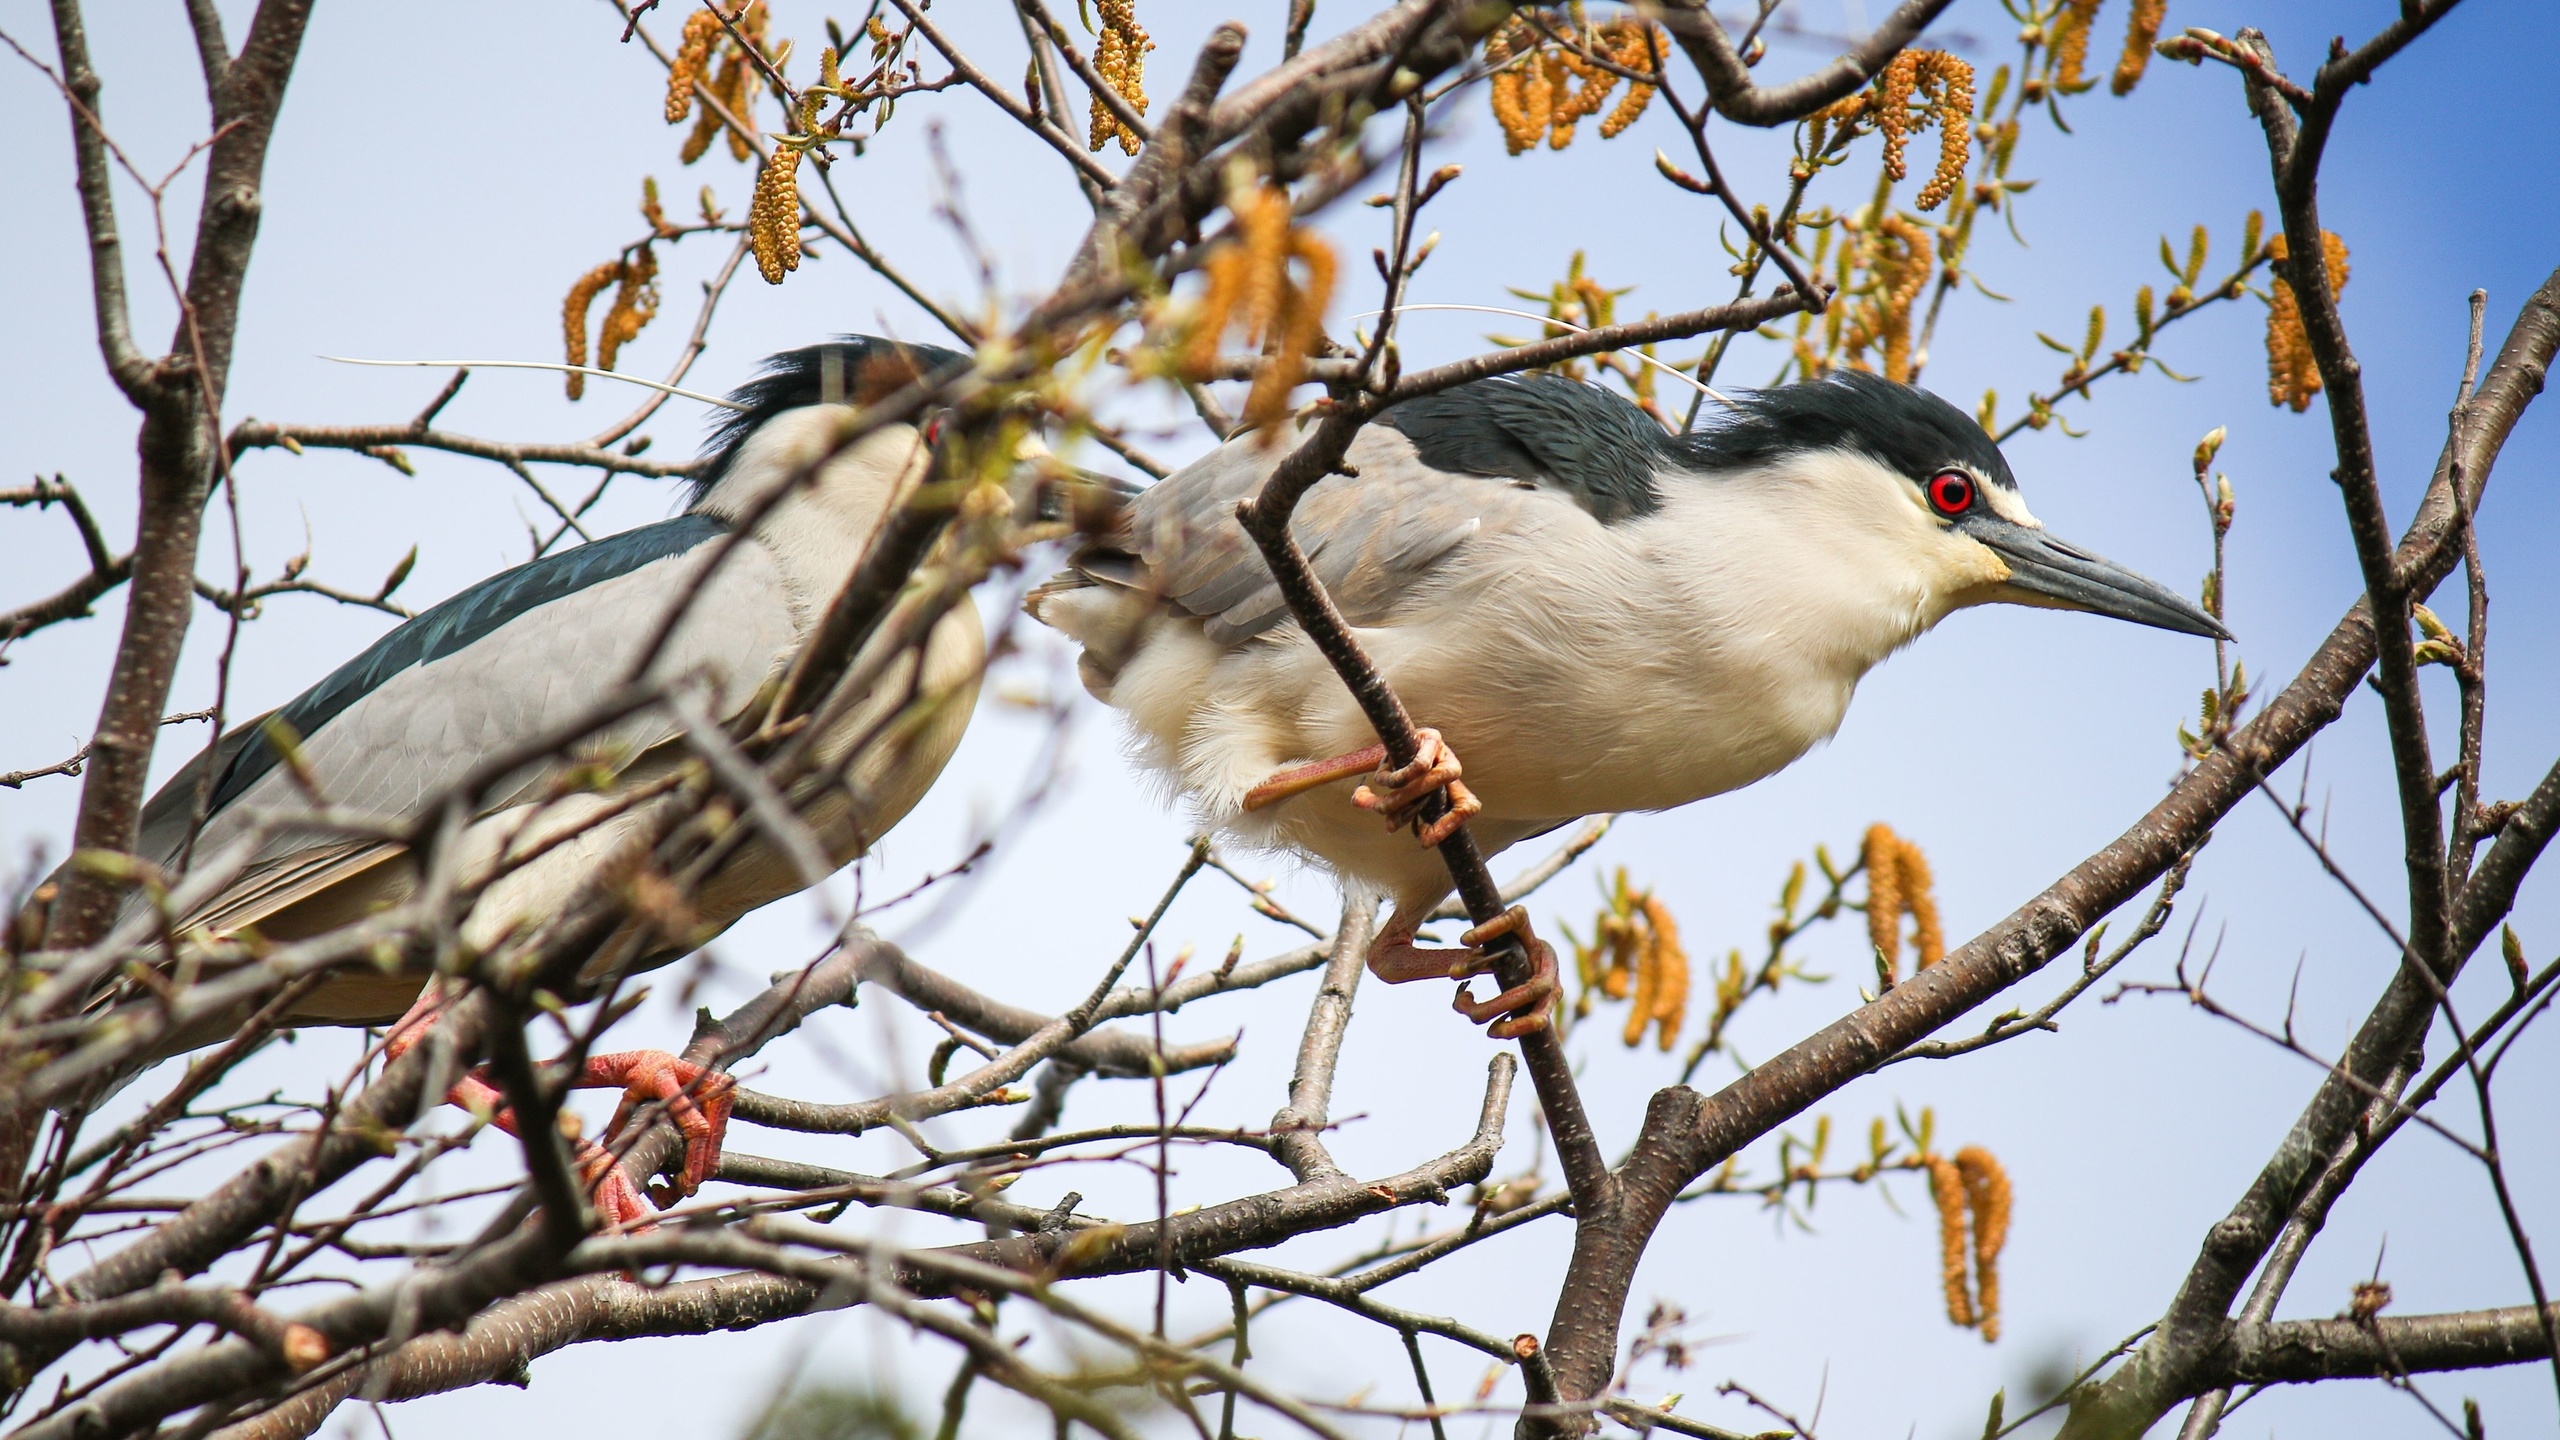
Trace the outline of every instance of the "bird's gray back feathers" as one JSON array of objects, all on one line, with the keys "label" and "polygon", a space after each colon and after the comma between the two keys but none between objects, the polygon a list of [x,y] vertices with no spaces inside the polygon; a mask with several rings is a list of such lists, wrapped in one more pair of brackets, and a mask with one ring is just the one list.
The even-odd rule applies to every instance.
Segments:
[{"label": "bird's gray back feathers", "polygon": [[[689,590],[727,527],[708,516],[684,516],[540,559],[487,580],[410,620],[276,713],[300,735],[302,752],[329,803],[387,818],[408,819],[479,765],[592,710],[625,680],[661,616]],[[708,674],[719,686],[719,714],[741,707],[797,636],[771,553],[750,542],[724,564],[666,647],[654,674]],[[251,810],[305,803],[271,743],[253,722],[224,737],[200,852],[246,829]],[[201,771],[193,763],[163,788],[146,811],[141,853],[165,865],[182,847]],[[618,724],[603,742],[635,753],[674,734],[673,722],[653,715]],[[311,848],[308,839],[281,835],[261,852],[270,860]]]},{"label": "bird's gray back feathers", "polygon": [[[2015,486],[1999,450],[1973,419],[1935,395],[1872,375],[1843,371],[1819,381],[1749,393],[1699,431],[1673,436],[1629,400],[1592,384],[1539,373],[1478,381],[1393,406],[1356,439],[1346,459],[1357,476],[1331,475],[1307,492],[1291,528],[1338,607],[1353,624],[1378,624],[1428,593],[1477,534],[1532,538],[1541,527],[1570,522],[1568,507],[1607,527],[1637,522],[1662,511],[1669,486],[1715,483],[1719,475],[1767,467],[1799,453],[1854,450],[1915,478],[1952,463],[1966,463],[1994,485]],[[1291,446],[1248,433],[1140,493],[1031,603],[1041,614],[1049,597],[1090,584],[1137,592],[1203,622],[1208,639],[1237,646],[1284,621],[1287,610],[1257,550],[1234,518],[1235,504],[1253,494]],[[1079,636],[1106,674],[1116,663],[1093,651],[1098,636]]]},{"label": "bird's gray back feathers", "polygon": [[1637,406],[1597,386],[1551,374],[1533,373],[1478,381],[1400,403],[1385,412],[1377,423],[1406,435],[1424,465],[1450,474],[1508,478],[1532,482],[1566,495],[1606,525],[1651,514],[1660,506],[1657,482],[1667,438],[1660,425]]}]

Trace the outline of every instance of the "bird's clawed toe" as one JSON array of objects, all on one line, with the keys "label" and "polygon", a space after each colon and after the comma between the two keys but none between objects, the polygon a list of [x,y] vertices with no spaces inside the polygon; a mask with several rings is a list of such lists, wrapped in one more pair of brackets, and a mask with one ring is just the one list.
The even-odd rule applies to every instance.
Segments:
[{"label": "bird's clawed toe", "polygon": [[685,1139],[685,1158],[675,1186],[653,1196],[662,1208],[694,1193],[717,1169],[736,1087],[732,1076],[681,1060],[666,1051],[644,1050],[589,1057],[576,1084],[582,1088],[622,1087],[624,1092],[608,1131],[617,1134],[634,1111],[646,1104],[660,1102]]},{"label": "bird's clawed toe", "polygon": [[1497,1039],[1514,1039],[1546,1026],[1560,988],[1557,962],[1552,948],[1533,934],[1525,911],[1516,906],[1487,924],[1470,929],[1462,937],[1466,949],[1427,949],[1414,944],[1415,926],[1391,919],[1372,944],[1367,967],[1380,980],[1390,984],[1442,977],[1461,981],[1492,971],[1493,961],[1484,946],[1507,935],[1518,938],[1532,962],[1532,975],[1523,983],[1480,1002],[1463,985],[1454,998],[1452,1008],[1475,1024],[1489,1024],[1488,1034]]},{"label": "bird's clawed toe", "polygon": [[1469,960],[1450,967],[1453,979],[1491,972],[1493,961],[1484,948],[1490,942],[1508,935],[1516,938],[1530,958],[1533,971],[1527,980],[1480,1002],[1474,999],[1471,987],[1462,987],[1453,999],[1453,1009],[1474,1023],[1488,1025],[1488,1034],[1495,1039],[1514,1039],[1548,1026],[1553,1005],[1560,991],[1559,971],[1553,948],[1534,934],[1524,909],[1515,906],[1483,925],[1472,928],[1461,936]]},{"label": "bird's clawed toe", "polygon": [[[1419,744],[1415,758],[1405,765],[1389,768],[1382,763],[1353,795],[1355,805],[1380,813],[1392,830],[1414,825],[1423,846],[1434,847],[1446,841],[1468,818],[1481,811],[1481,804],[1461,781],[1463,770],[1458,758],[1437,730],[1425,727],[1417,732]],[[1424,823],[1419,812],[1433,794],[1445,792],[1449,805],[1438,818]]]},{"label": "bird's clawed toe", "polygon": [[[657,1049],[589,1056],[572,1083],[572,1088],[621,1088],[624,1093],[606,1133],[617,1133],[640,1106],[660,1103],[685,1140],[685,1157],[675,1185],[648,1194],[616,1155],[590,1140],[578,1140],[574,1158],[603,1228],[645,1228],[660,1210],[693,1193],[717,1171],[736,1086],[734,1078]],[[446,1093],[448,1102],[491,1117],[491,1123],[507,1134],[519,1134],[514,1113],[484,1070],[473,1070],[456,1081]],[[445,1006],[437,988],[431,985],[389,1034],[385,1051],[395,1059],[423,1039]]]},{"label": "bird's clawed toe", "polygon": [[581,1182],[587,1187],[600,1229],[646,1229],[653,1221],[656,1210],[618,1158],[595,1142],[583,1139],[576,1143],[574,1159]]}]

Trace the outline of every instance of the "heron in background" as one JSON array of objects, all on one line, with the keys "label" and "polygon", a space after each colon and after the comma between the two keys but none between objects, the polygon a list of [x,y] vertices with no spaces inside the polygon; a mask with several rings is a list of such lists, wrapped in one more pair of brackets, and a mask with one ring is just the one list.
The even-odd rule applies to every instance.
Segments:
[{"label": "heron in background", "polygon": [[[637,672],[693,697],[692,715],[725,727],[760,710],[898,502],[927,478],[937,422],[885,424],[838,448],[856,414],[911,386],[966,370],[969,357],[945,349],[852,336],[772,357],[717,424],[681,515],[539,558],[476,584],[403,624],[280,709],[238,727],[176,774],[145,806],[138,856],[167,872],[241,842],[267,816],[307,809],[314,799],[397,826],[419,821],[487,760],[533,745],[588,716]],[[461,922],[460,943],[480,953],[627,872],[695,750],[671,708],[658,705],[590,734],[569,757],[545,756],[500,781],[459,840],[460,874],[487,882]],[[787,796],[832,870],[860,857],[919,802],[958,746],[979,689],[986,644],[974,606],[953,607],[853,705],[840,708],[813,748],[816,777]],[[178,919],[178,931],[286,942],[328,933],[411,898],[422,877],[404,845],[285,830],[256,850],[234,881]],[[641,949],[622,972],[669,964],[746,914],[811,884],[805,860],[760,827],[681,900],[689,918],[680,944],[637,921],[599,955]],[[588,1056],[571,1084],[625,1089],[624,1104],[662,1102],[687,1139],[677,1191],[688,1195],[716,1169],[731,1083],[661,1050]],[[282,1015],[283,1025],[390,1026],[393,1054],[418,1043],[446,1000],[420,955],[390,968],[333,971]],[[606,1223],[638,1222],[651,1212],[633,1179],[592,1143],[580,1142],[580,1162]],[[498,1090],[479,1072],[455,1083],[447,1098],[514,1128]],[[244,1010],[169,1036],[155,1060],[221,1039],[249,1018]],[[914,729],[871,740],[884,721],[913,704],[922,716]],[[570,767],[601,765],[609,780],[563,784]],[[724,541],[761,509],[751,532],[714,566]],[[643,671],[643,649],[660,628],[665,642]]]}]

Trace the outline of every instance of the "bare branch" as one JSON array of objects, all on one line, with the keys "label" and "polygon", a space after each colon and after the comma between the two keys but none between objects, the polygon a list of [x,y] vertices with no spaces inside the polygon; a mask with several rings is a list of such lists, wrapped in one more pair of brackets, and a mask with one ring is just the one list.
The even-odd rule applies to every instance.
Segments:
[{"label": "bare branch", "polygon": [[1813,74],[1775,86],[1757,86],[1722,25],[1710,12],[1704,0],[1649,0],[1646,5],[1678,41],[1698,71],[1717,113],[1739,124],[1766,127],[1795,121],[1851,93],[1869,80],[1913,41],[1949,4],[1951,0],[1905,0],[1851,50]]}]

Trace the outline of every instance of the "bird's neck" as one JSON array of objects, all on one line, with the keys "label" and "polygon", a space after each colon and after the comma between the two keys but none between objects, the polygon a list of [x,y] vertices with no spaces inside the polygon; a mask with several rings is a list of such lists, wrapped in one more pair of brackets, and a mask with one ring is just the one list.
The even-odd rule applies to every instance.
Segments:
[{"label": "bird's neck", "polygon": [[840,589],[876,535],[896,494],[922,480],[929,454],[912,426],[890,425],[843,444],[851,407],[819,404],[787,412],[760,427],[696,509],[738,525],[757,515],[755,536],[776,556],[796,618],[804,630]]},{"label": "bird's neck", "polygon": [[1967,600],[1991,576],[1962,573],[1967,551],[1945,545],[1937,525],[1903,494],[1908,484],[1865,457],[1831,452],[1804,456],[1758,471],[1680,479],[1665,486],[1666,508],[1648,524],[1660,529],[1664,569],[1674,574],[1692,613],[1715,633],[1706,640],[1726,664],[1757,678],[1745,682],[1787,715],[1783,728],[1809,745],[1834,731],[1860,677]]}]

